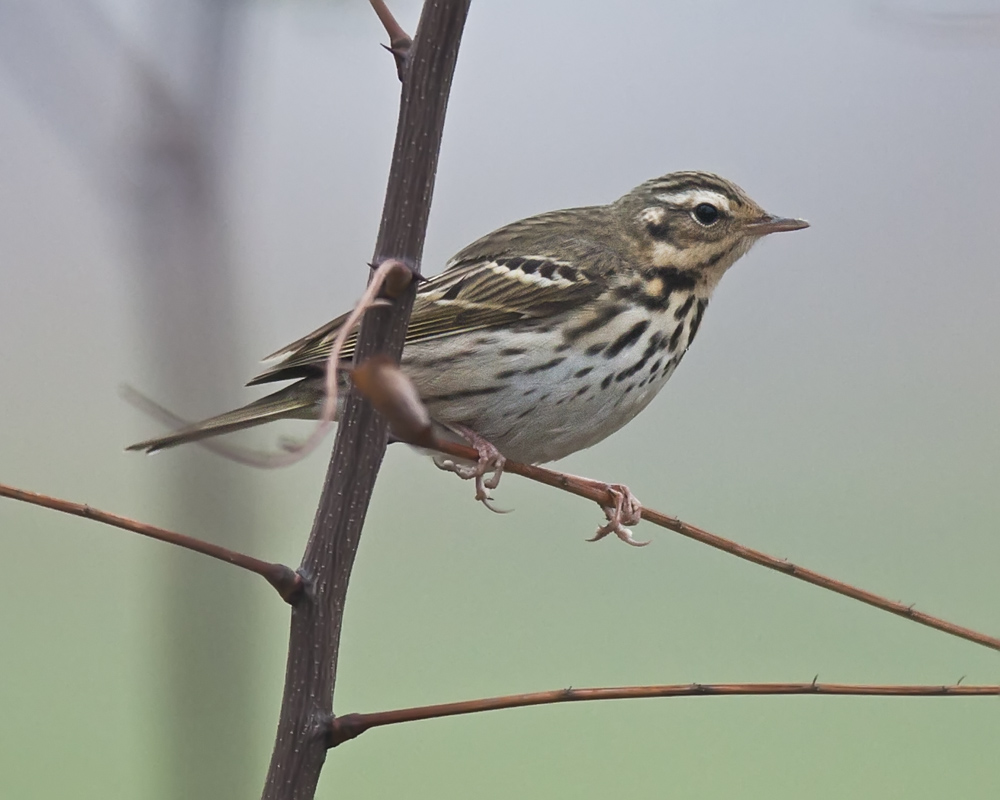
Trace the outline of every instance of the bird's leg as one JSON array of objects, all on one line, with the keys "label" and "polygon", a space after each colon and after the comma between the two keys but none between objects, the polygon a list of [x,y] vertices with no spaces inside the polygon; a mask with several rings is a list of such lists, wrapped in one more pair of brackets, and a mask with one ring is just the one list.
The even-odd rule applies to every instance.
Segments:
[{"label": "bird's leg", "polygon": [[596,533],[589,541],[598,541],[613,532],[620,540],[632,546],[641,547],[651,543],[647,541],[639,541],[633,538],[628,527],[636,525],[641,519],[642,505],[628,487],[622,484],[610,484],[581,478],[597,488],[605,490],[610,493],[614,500],[614,506],[601,506],[607,519],[607,523],[599,527]]},{"label": "bird's leg", "polygon": [[494,445],[466,426],[452,425],[453,429],[464,437],[480,456],[478,462],[473,465],[458,464],[450,460],[435,460],[435,464],[441,469],[453,472],[463,479],[475,479],[476,492],[475,499],[481,502],[492,511],[502,514],[506,512],[491,505],[492,499],[488,491],[497,488],[507,460]]}]

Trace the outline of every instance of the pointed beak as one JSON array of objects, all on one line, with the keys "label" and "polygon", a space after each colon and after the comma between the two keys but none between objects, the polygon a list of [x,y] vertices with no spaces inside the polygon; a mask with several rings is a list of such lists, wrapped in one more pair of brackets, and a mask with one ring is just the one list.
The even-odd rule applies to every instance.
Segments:
[{"label": "pointed beak", "polygon": [[793,231],[803,229],[809,227],[809,223],[800,219],[788,218],[784,218],[771,215],[766,215],[747,224],[748,231],[755,236],[762,236],[776,232]]}]

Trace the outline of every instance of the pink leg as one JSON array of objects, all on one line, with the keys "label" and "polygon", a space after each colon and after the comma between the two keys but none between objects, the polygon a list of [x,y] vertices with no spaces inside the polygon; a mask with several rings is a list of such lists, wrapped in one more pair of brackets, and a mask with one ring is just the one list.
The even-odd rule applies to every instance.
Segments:
[{"label": "pink leg", "polygon": [[608,484],[597,482],[592,482],[597,486],[605,489],[611,494],[616,504],[612,507],[602,507],[608,522],[599,527],[596,533],[589,541],[598,541],[613,532],[622,541],[633,546],[640,547],[648,545],[649,541],[637,541],[632,537],[631,532],[627,526],[634,526],[640,521],[642,508],[641,504],[628,487],[622,484]]},{"label": "pink leg", "polygon": [[[506,462],[505,458],[494,445],[466,426],[454,425],[452,427],[466,439],[478,452],[479,460],[475,465],[460,465],[450,461],[434,461],[440,468],[451,471],[465,479],[475,479],[476,492],[475,499],[481,502],[494,513],[507,513],[491,505],[491,498],[488,491],[497,488]],[[485,476],[492,473],[489,477]]]}]

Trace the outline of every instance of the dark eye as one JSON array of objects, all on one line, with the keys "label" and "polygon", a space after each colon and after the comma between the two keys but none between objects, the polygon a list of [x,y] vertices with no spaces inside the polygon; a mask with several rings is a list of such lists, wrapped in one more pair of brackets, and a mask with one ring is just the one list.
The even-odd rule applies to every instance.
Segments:
[{"label": "dark eye", "polygon": [[710,226],[718,220],[720,213],[718,209],[713,205],[709,203],[700,203],[693,209],[692,214],[697,222],[704,226]]}]

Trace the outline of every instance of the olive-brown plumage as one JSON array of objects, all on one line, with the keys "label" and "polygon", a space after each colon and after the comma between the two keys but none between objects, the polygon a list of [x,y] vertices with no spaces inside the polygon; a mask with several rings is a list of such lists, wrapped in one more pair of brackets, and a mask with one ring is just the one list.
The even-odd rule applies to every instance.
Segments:
[{"label": "olive-brown plumage", "polygon": [[[671,376],[696,335],[712,292],[725,271],[764,234],[807,227],[804,221],[771,217],[734,184],[710,173],[678,172],[645,182],[612,204],[550,212],[503,226],[460,251],[440,274],[419,285],[401,362],[436,422],[447,428],[474,430],[509,458],[528,463],[547,462],[592,445],[616,431],[643,409]],[[340,317],[272,355],[274,364],[250,383],[293,380],[297,382],[242,408],[129,448],[151,451],[285,417],[317,417],[322,400],[322,373],[333,339],[346,317]],[[342,356],[351,358],[354,342],[350,338]]]}]

